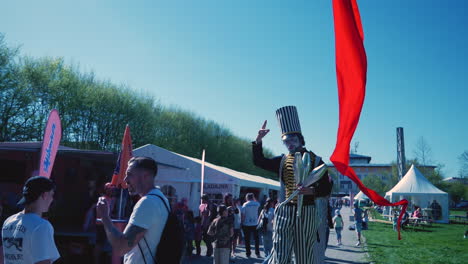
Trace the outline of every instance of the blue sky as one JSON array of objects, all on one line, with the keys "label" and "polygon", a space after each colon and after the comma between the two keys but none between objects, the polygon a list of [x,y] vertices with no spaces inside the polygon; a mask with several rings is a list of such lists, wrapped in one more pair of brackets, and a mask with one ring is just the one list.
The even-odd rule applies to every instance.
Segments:
[{"label": "blue sky", "polygon": [[[246,1],[97,1],[93,0],[71,1],[32,1],[7,1],[3,3],[0,19],[0,32],[5,33],[8,45],[21,45],[21,54],[36,57],[48,56],[65,58],[67,62],[79,64],[83,71],[94,71],[99,78],[127,85],[135,89],[152,95],[165,105],[174,105],[221,124],[242,138],[253,139],[264,120],[268,120],[271,131],[263,143],[277,154],[284,152],[274,111],[283,105],[297,105],[307,147],[328,160],[335,146],[338,121],[338,102],[335,69],[333,21],[331,1]],[[405,135],[406,158],[412,158],[417,140],[422,136],[431,148],[434,164],[445,164],[444,172],[447,177],[456,176],[459,168],[458,156],[467,149],[468,119],[466,112],[468,97],[466,86],[468,79],[468,30],[467,3],[463,0],[418,0],[366,1],[360,0],[359,5],[363,24],[368,62],[368,79],[365,103],[353,142],[359,142],[358,154],[372,156],[372,163],[387,163],[396,160],[396,127],[404,127]]]}]

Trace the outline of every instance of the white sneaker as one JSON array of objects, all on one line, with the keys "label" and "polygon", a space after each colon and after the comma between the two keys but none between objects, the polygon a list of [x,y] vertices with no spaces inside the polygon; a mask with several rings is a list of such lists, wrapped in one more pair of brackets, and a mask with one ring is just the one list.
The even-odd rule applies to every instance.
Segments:
[{"label": "white sneaker", "polygon": [[356,246],[360,246],[362,244],[359,242],[357,242]]}]

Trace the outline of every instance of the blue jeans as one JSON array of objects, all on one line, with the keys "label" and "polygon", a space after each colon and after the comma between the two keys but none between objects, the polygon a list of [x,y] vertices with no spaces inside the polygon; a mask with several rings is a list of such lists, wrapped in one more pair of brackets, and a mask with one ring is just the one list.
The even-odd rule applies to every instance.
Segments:
[{"label": "blue jeans", "polygon": [[341,232],[343,228],[341,227],[336,227],[335,230],[337,238],[337,240],[341,240]]},{"label": "blue jeans", "polygon": [[265,258],[270,254],[273,246],[273,238],[272,240],[273,232],[271,231],[267,231],[262,233],[263,237],[263,242]]}]

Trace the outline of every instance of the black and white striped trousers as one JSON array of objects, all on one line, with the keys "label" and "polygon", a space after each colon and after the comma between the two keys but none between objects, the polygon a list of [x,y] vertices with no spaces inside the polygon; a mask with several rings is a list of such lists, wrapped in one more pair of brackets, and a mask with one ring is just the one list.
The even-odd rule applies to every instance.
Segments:
[{"label": "black and white striped trousers", "polygon": [[273,237],[273,247],[268,264],[289,264],[291,261],[292,253],[294,250],[295,260],[295,264],[314,264],[314,245],[317,240],[317,232],[320,221],[315,221],[319,218],[315,205],[303,205],[301,214],[301,217],[297,218],[297,205],[288,203],[283,206],[276,207],[275,214]]}]

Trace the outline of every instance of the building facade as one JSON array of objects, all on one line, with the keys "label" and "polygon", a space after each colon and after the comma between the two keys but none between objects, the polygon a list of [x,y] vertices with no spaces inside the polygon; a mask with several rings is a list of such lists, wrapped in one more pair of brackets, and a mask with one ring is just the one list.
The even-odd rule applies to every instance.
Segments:
[{"label": "building facade", "polygon": [[[371,163],[371,157],[369,156],[354,154],[350,154],[350,158],[349,163],[351,168],[352,167],[358,177],[361,181],[367,177],[379,177],[383,182],[387,183],[391,181],[392,175],[392,171],[393,167],[391,163],[385,164],[375,164]],[[329,172],[330,176],[334,179],[334,186],[333,193],[338,196],[353,194],[357,194],[359,190],[356,184],[349,178],[345,176],[338,172],[333,164],[327,164],[329,167]],[[433,166],[424,166],[428,169],[433,170],[437,167]]]}]

